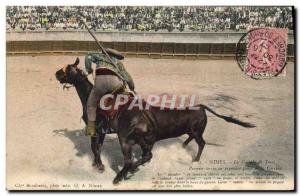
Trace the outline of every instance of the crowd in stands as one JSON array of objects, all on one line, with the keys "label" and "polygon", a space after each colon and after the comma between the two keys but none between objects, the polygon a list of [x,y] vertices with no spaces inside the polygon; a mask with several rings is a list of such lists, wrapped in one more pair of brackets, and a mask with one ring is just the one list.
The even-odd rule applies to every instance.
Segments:
[{"label": "crowd in stands", "polygon": [[159,31],[174,32],[191,31],[210,32],[247,30],[258,27],[273,27],[293,29],[293,24],[292,11],[291,7],[259,7],[255,6],[247,7],[237,7],[195,6],[151,7],[109,6],[7,6],[6,11],[6,29],[13,31],[48,30],[79,30],[85,28],[80,18],[83,18],[89,27],[97,31]]}]

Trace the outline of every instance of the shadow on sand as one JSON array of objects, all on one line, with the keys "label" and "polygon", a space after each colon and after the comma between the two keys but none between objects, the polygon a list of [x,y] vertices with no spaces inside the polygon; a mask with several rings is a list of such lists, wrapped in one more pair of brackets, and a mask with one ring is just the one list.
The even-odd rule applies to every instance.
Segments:
[{"label": "shadow on sand", "polygon": [[[76,156],[82,157],[80,156],[88,155],[91,160],[91,165],[94,156],[91,150],[91,144],[90,137],[85,136],[82,130],[75,130],[61,129],[59,130],[53,130],[54,136],[62,136],[67,138],[71,140],[76,150]],[[109,134],[111,135],[106,135],[101,153],[102,158],[106,157],[112,170],[118,173],[123,165],[123,157],[120,146],[119,141],[116,135]],[[168,139],[161,142],[157,142],[155,145],[156,149],[161,147],[165,148],[170,145],[175,144],[181,146],[183,142],[180,138],[173,138],[172,139]],[[133,158],[136,159],[140,158],[142,152],[141,151],[138,145],[135,145],[133,149]],[[186,149],[187,153],[191,155],[191,156],[195,156],[197,150],[188,145],[185,149]],[[211,145],[219,147],[224,145],[211,143],[207,143],[207,145]]]}]

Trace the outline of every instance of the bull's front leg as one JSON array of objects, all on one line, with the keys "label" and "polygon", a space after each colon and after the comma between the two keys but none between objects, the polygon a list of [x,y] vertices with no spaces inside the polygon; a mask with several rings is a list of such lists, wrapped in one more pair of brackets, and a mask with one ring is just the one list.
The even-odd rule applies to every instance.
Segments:
[{"label": "bull's front leg", "polygon": [[124,167],[122,169],[113,180],[113,184],[117,184],[121,181],[127,176],[128,172],[129,171],[131,167],[133,162],[132,157],[132,147],[134,144],[135,143],[134,140],[129,140],[122,142],[120,140],[121,148],[123,153],[124,159]]},{"label": "bull's front leg", "polygon": [[142,165],[148,162],[152,159],[153,156],[151,151],[153,147],[153,143],[155,142],[149,144],[145,142],[145,140],[144,139],[140,139],[139,142],[140,145],[143,153],[141,158],[132,164],[131,169],[130,167],[130,172],[134,173],[140,165]]},{"label": "bull's front leg", "polygon": [[102,133],[98,133],[96,136],[92,136],[91,139],[91,148],[94,155],[94,159],[93,166],[97,168],[100,172],[103,172],[104,170],[104,166],[101,159],[101,150],[105,136],[106,135]]}]

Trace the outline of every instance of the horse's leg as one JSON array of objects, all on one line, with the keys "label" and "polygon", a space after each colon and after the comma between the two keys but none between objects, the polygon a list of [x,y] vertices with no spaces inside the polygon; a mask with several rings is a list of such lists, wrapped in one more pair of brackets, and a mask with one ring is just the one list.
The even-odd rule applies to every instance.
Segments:
[{"label": "horse's leg", "polygon": [[102,173],[104,170],[104,166],[101,159],[100,154],[101,154],[101,150],[105,136],[105,134],[101,133],[100,132],[97,136],[93,137],[91,137],[91,145],[92,151],[94,155],[94,161],[93,166],[97,167],[97,169],[99,169]]},{"label": "horse's leg", "polygon": [[100,161],[98,166],[97,166],[100,171],[104,171],[105,168],[102,162],[101,157],[101,152],[103,145],[103,144],[106,134],[103,133],[99,133],[98,148],[99,155],[99,159]]},{"label": "horse's leg", "polygon": [[118,184],[122,179],[126,177],[128,172],[132,165],[132,147],[134,144],[135,143],[134,140],[120,141],[121,147],[124,158],[124,167],[122,169],[113,180],[113,184]]},{"label": "horse's leg", "polygon": [[96,136],[92,136],[91,139],[91,148],[94,155],[94,159],[93,166],[95,166],[98,161],[99,163],[99,152],[98,147],[97,143],[98,144],[99,137],[98,135]]}]

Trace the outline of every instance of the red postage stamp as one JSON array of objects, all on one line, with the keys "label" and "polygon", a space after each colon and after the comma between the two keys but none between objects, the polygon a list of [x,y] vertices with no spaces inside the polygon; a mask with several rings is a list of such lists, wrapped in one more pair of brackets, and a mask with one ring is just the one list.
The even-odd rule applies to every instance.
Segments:
[{"label": "red postage stamp", "polygon": [[243,72],[251,77],[255,79],[259,79],[268,78],[279,75],[283,70],[286,64],[287,40],[287,36],[288,30],[279,28],[261,28],[257,29],[250,30],[244,38],[246,42],[246,61],[240,66]]}]

